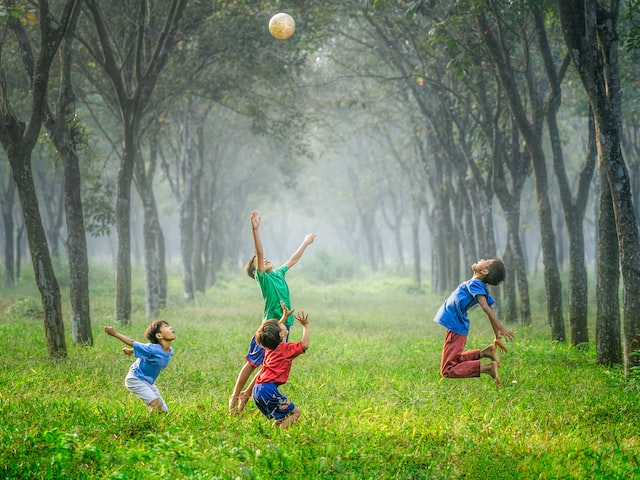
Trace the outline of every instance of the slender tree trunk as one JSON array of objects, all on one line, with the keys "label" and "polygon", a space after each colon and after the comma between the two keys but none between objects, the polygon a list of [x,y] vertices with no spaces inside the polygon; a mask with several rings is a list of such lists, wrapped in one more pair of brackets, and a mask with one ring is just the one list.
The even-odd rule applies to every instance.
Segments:
[{"label": "slender tree trunk", "polygon": [[67,230],[67,248],[69,260],[70,283],[69,290],[71,309],[72,341],[82,345],[93,345],[90,314],[89,279],[89,267],[81,190],[80,162],[76,150],[76,139],[81,138],[80,126],[76,123],[75,97],[71,83],[71,58],[73,37],[71,33],[75,28],[78,10],[71,20],[71,31],[66,34],[61,46],[61,81],[56,118],[49,115],[45,124],[47,131],[55,146],[64,166],[64,208]]},{"label": "slender tree trunk", "polygon": [[180,239],[183,273],[183,297],[186,302],[193,302],[195,298],[195,288],[193,267],[194,245],[194,236],[196,229],[196,205],[195,192],[194,163],[196,159],[196,154],[193,127],[193,116],[189,103],[184,103],[183,108],[183,119],[181,131],[182,141],[182,150],[180,154],[180,169],[183,180],[183,189],[180,206],[180,228],[181,232]]},{"label": "slender tree trunk", "polygon": [[29,153],[18,151],[9,156],[25,221],[25,225],[34,271],[35,279],[41,295],[44,312],[44,322],[49,356],[53,358],[66,358],[67,353],[62,315],[60,289],[54,271],[40,214],[38,201],[32,176]]},{"label": "slender tree trunk", "polygon": [[129,325],[131,321],[131,285],[132,279],[131,260],[131,187],[137,147],[135,142],[137,122],[133,121],[131,112],[125,112],[123,155],[121,159],[117,177],[116,202],[116,228],[118,240],[117,246],[115,286],[116,290],[115,301],[115,320],[124,325]]},{"label": "slender tree trunk", "polygon": [[15,283],[15,245],[14,241],[15,233],[15,229],[13,217],[13,211],[15,200],[15,183],[12,175],[7,175],[6,182],[6,186],[3,193],[2,200],[2,212],[4,231],[4,268],[5,273],[4,278],[6,287],[11,288]]},{"label": "slender tree trunk", "polygon": [[620,305],[619,300],[619,285],[620,271],[616,225],[611,193],[606,174],[603,168],[598,168],[598,212],[597,265],[596,305],[597,309],[595,330],[596,340],[596,363],[604,365],[622,364]]}]

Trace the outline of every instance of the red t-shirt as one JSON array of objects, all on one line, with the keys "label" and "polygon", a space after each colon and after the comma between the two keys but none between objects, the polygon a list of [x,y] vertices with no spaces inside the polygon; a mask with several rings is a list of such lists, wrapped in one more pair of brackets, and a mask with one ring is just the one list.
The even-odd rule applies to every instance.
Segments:
[{"label": "red t-shirt", "polygon": [[304,353],[301,342],[292,343],[282,342],[273,350],[265,349],[265,358],[256,380],[256,384],[269,383],[275,383],[279,385],[286,383],[290,372],[292,362],[294,358]]}]

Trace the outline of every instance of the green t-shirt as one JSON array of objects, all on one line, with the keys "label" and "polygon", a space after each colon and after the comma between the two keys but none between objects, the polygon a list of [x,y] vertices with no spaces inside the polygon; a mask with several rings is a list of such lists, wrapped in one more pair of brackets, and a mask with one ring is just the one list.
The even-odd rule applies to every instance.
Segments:
[{"label": "green t-shirt", "polygon": [[[288,269],[286,264],[268,273],[255,270],[255,276],[256,280],[261,290],[265,303],[263,320],[274,319],[280,320],[283,312],[280,303],[281,299],[290,310],[291,306],[289,289],[285,279],[285,275]],[[292,314],[285,322],[288,327],[294,323],[294,318]]]}]

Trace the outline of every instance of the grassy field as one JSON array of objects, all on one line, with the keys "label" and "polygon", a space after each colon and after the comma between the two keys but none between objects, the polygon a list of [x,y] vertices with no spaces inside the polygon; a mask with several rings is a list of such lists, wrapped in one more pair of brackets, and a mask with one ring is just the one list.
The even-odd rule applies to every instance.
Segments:
[{"label": "grassy field", "polygon": [[[173,344],[176,354],[157,382],[171,411],[165,416],[147,414],[144,405],[124,388],[123,381],[132,359],[121,354],[122,343],[101,332],[113,313],[112,288],[103,281],[91,288],[95,346],[87,349],[69,344],[69,359],[55,362],[47,359],[43,324],[37,309],[39,296],[28,288],[2,293],[0,310],[0,479],[490,479],[640,479],[640,393],[637,382],[623,379],[621,370],[595,366],[593,349],[580,350],[549,342],[546,319],[539,315],[530,329],[514,326],[517,336],[508,353],[502,355],[501,388],[495,388],[490,377],[452,381],[439,377],[439,360],[444,330],[430,321],[443,296],[411,290],[408,280],[366,278],[341,284],[314,286],[291,273],[289,279],[295,309],[309,311],[312,348],[294,362],[289,382],[281,390],[303,411],[300,421],[287,431],[275,430],[251,403],[242,416],[228,416],[227,401],[249,341],[260,321],[261,301],[257,287],[244,277],[225,278],[192,306],[181,304],[179,283],[172,284],[170,304],[163,315],[174,327],[178,337]],[[484,347],[492,338],[486,318],[477,310],[473,315],[468,347]],[[133,324],[122,332],[144,342],[143,287],[135,287]],[[298,340],[302,329],[295,325],[290,340]]]}]

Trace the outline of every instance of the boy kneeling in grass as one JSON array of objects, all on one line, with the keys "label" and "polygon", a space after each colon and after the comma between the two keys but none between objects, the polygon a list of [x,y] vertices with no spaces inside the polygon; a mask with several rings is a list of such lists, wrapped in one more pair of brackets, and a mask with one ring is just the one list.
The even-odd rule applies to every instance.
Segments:
[{"label": "boy kneeling in grass", "polygon": [[294,317],[302,325],[303,331],[301,341],[293,343],[287,342],[288,331],[285,325],[286,320],[293,311],[288,309],[285,304],[281,302],[283,313],[280,320],[272,319],[263,322],[255,335],[255,341],[265,349],[265,356],[261,371],[257,375],[252,395],[253,400],[260,411],[267,417],[275,420],[275,426],[285,429],[297,421],[300,416],[300,409],[279,392],[279,386],[285,384],[289,375],[293,359],[302,354],[309,348],[308,314],[301,312]]}]

